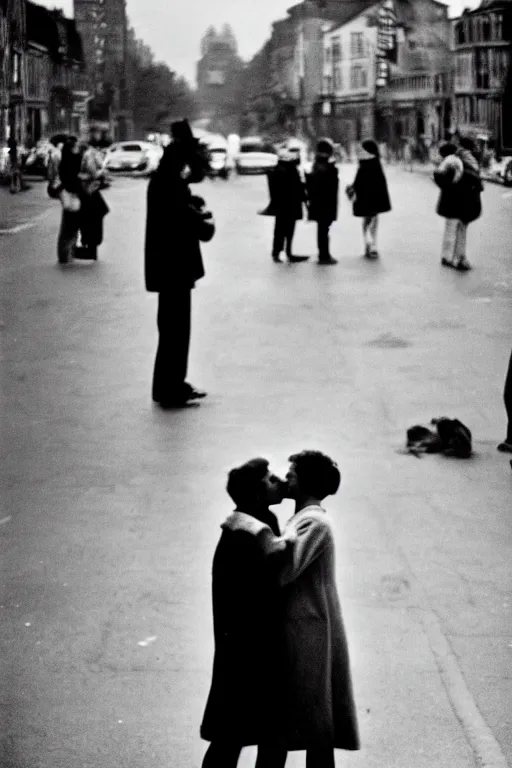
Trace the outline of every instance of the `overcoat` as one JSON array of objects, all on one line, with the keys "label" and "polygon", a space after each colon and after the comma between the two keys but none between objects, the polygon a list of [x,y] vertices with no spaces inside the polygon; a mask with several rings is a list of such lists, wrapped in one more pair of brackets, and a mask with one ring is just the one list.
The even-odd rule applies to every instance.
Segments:
[{"label": "overcoat", "polygon": [[197,213],[190,203],[191,193],[186,181],[178,176],[168,177],[163,173],[156,171],[149,181],[147,193],[147,209],[145,239],[145,282],[147,291],[161,293],[177,288],[191,289],[198,279],[205,276],[197,225]]},{"label": "overcoat", "polygon": [[279,161],[276,167],[267,173],[270,198],[270,204],[266,214],[297,221],[303,219],[303,205],[306,199],[306,193],[305,186],[301,178],[297,167],[293,162]]},{"label": "overcoat", "polygon": [[436,209],[438,215],[450,219],[458,219],[467,225],[479,218],[482,212],[481,196],[482,184],[479,178],[465,169],[462,178],[456,183],[451,182],[449,176],[446,178],[441,174],[434,172],[434,178],[441,190]]},{"label": "overcoat", "polygon": [[335,559],[333,530],[329,519],[323,508],[311,505],[295,515],[287,524],[282,539],[276,539],[269,530],[257,532],[256,538],[265,544],[265,551],[270,552],[269,538],[279,545],[284,541],[288,542],[285,551],[277,556],[277,564],[284,603],[282,609],[284,637],[284,702],[281,731],[284,746],[290,751],[307,749],[318,745],[349,750],[359,750],[359,738],[347,643],[335,578]]},{"label": "overcoat", "polygon": [[326,223],[331,223],[337,219],[338,211],[338,198],[339,180],[337,168],[333,163],[322,162],[322,163],[315,162],[311,173],[306,175],[306,182],[308,201],[308,220]]},{"label": "overcoat", "polygon": [[391,209],[391,204],[386,179],[378,156],[373,158],[361,160],[359,166],[355,179],[352,186],[355,196],[353,207],[353,214],[357,217],[371,217],[381,213],[389,212]]},{"label": "overcoat", "polygon": [[[212,595],[215,647],[212,681],[200,731],[201,737],[208,741],[227,741],[244,747],[277,740],[282,708],[281,698],[282,642],[280,638],[280,591],[276,573],[256,537],[247,531],[225,528],[215,551],[212,574]],[[268,516],[264,518],[269,527],[257,524],[279,536],[279,526],[274,515],[268,511]],[[232,517],[241,516],[236,511]]]}]

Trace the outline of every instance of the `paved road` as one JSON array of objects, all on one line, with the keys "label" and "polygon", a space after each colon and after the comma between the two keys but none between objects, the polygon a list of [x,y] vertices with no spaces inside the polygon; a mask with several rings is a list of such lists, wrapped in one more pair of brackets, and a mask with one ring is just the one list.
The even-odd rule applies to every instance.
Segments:
[{"label": "paved road", "polygon": [[[339,582],[352,655],[364,750],[343,756],[343,766],[373,768],[499,768],[512,763],[511,681],[512,633],[510,585],[512,580],[511,507],[512,471],[494,445],[505,436],[501,392],[512,337],[511,199],[503,188],[489,185],[484,196],[485,216],[471,228],[469,257],[476,269],[462,276],[438,265],[442,222],[432,213],[437,192],[429,178],[388,170],[395,212],[382,219],[381,262],[362,260],[359,228],[344,200],[332,240],[338,266],[273,264],[269,256],[272,221],[255,214],[267,201],[262,177],[205,183],[202,190],[217,214],[218,236],[204,249],[208,276],[196,287],[190,379],[211,393],[198,409],[164,414],[150,405],[150,382],[155,343],[155,297],[144,294],[141,264],[145,183],[120,179],[107,194],[112,210],[100,262],[59,269],[54,262],[58,205],[28,230],[0,237],[2,462],[0,657],[2,679],[1,768],[184,768],[199,766],[204,747],[197,736],[209,681],[212,651],[209,571],[220,523],[232,506],[224,493],[225,471],[250,456],[264,454],[283,472],[288,454],[304,447],[319,447],[337,457],[345,477],[340,494],[328,504],[337,528]],[[466,462],[429,457],[420,460],[400,453],[407,426],[437,415],[459,416],[474,432],[476,457]],[[296,252],[314,254],[314,229],[303,223],[298,234]],[[288,768],[303,766],[302,754],[289,758]],[[241,768],[251,766],[252,750],[246,751]],[[342,185],[351,181],[352,169],[343,170]],[[279,513],[283,523],[292,510],[287,505]]]}]

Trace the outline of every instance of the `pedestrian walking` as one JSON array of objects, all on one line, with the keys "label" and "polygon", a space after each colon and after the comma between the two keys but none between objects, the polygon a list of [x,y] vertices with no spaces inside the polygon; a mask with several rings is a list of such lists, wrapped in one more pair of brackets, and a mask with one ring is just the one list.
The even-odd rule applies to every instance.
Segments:
[{"label": "pedestrian walking", "polygon": [[295,514],[287,524],[282,539],[275,536],[269,528],[247,524],[246,518],[233,515],[224,524],[230,530],[244,532],[256,537],[267,556],[274,558],[283,592],[284,666],[284,706],[281,716],[283,741],[288,751],[307,750],[306,768],[334,768],[334,749],[358,750],[360,746],[347,643],[336,584],[334,539],[332,525],[322,503],[325,498],[336,493],[341,480],[338,467],[329,457],[317,451],[304,451],[290,457],[290,469],[287,475],[287,495],[295,500]]},{"label": "pedestrian walking", "polygon": [[440,154],[446,158],[454,157],[462,163],[462,175],[460,175],[460,164],[455,166],[456,160],[444,160],[439,169],[434,172],[434,178],[441,190],[436,210],[439,215],[447,219],[445,226],[442,249],[442,264],[465,272],[472,268],[466,254],[468,225],[479,217],[482,211],[481,198],[482,185],[478,163],[471,151],[472,143],[470,139],[462,137],[458,140],[459,148],[454,140],[440,149]]},{"label": "pedestrian walking", "polygon": [[82,156],[76,136],[71,136],[64,142],[58,173],[60,180],[60,197],[62,208],[62,215],[57,244],[57,255],[59,264],[68,264],[73,257],[77,241],[80,224],[80,211],[81,203],[80,199],[81,189],[81,184],[79,176],[82,162]]},{"label": "pedestrian walking", "polygon": [[379,215],[391,211],[391,205],[386,178],[381,164],[379,149],[375,141],[370,139],[362,141],[359,152],[359,166],[353,184],[347,187],[347,195],[353,202],[353,215],[363,219],[364,258],[376,259],[380,256],[377,247],[377,239]]},{"label": "pedestrian walking", "polygon": [[82,248],[85,253],[81,252],[81,256],[96,261],[98,248],[103,241],[103,220],[110,210],[100,191],[103,187],[105,176],[102,158],[93,139],[89,144],[84,147],[79,177],[81,182],[80,230]]},{"label": "pedestrian walking", "polygon": [[153,401],[164,408],[186,407],[191,401],[204,398],[207,394],[186,382],[191,328],[191,292],[196,282],[205,275],[200,245],[201,238],[209,239],[211,234],[204,236],[204,211],[199,211],[193,200],[189,185],[203,180],[208,170],[208,159],[195,138],[186,120],[174,123],[171,127],[173,140],[165,149],[158,167],[148,183],[145,243],[145,282],[147,291],[158,293],[158,307],[157,322],[159,337],[154,369],[152,391]]},{"label": "pedestrian walking", "polygon": [[498,445],[497,447],[500,452],[512,453],[512,352],[511,354],[505,381],[504,392],[503,394],[505,407],[508,422],[505,440]]},{"label": "pedestrian walking", "polygon": [[460,218],[461,197],[457,186],[462,178],[464,170],[462,160],[456,155],[457,149],[455,144],[448,142],[439,147],[439,154],[442,159],[434,174],[434,180],[441,190],[437,206],[437,213],[445,218],[445,226],[442,244],[441,263],[445,266],[456,267],[459,261],[456,255],[465,251],[464,238],[464,226]]},{"label": "pedestrian walking", "polygon": [[[212,594],[215,650],[212,680],[200,732],[203,739],[211,742],[203,761],[203,768],[235,768],[242,748],[251,745],[258,745],[257,768],[282,768],[286,759],[286,749],[278,745],[280,720],[283,708],[282,670],[283,666],[281,628],[281,595],[276,572],[255,535],[225,525],[214,555],[212,574]],[[230,471],[226,488],[237,508],[232,517],[244,519],[247,527],[256,531],[264,529],[279,538],[280,532],[277,518],[269,509],[270,505],[282,503],[286,483],[270,472],[268,461],[258,458]],[[286,546],[279,541],[278,549]]]},{"label": "pedestrian walking", "polygon": [[336,264],[337,260],[330,253],[329,231],[332,224],[337,218],[338,212],[338,199],[339,179],[337,169],[333,161],[333,144],[327,139],[322,139],[317,143],[314,163],[311,172],[306,175],[306,183],[308,202],[308,220],[317,222],[318,263],[323,265]]},{"label": "pedestrian walking", "polygon": [[267,173],[270,198],[270,204],[266,210],[265,214],[275,216],[275,221],[272,251],[272,259],[276,262],[281,262],[281,254],[284,249],[289,263],[306,261],[310,257],[304,256],[297,256],[293,254],[293,239],[297,222],[303,219],[303,206],[306,200],[306,190],[298,169],[301,158],[286,150],[281,150],[276,167]]}]

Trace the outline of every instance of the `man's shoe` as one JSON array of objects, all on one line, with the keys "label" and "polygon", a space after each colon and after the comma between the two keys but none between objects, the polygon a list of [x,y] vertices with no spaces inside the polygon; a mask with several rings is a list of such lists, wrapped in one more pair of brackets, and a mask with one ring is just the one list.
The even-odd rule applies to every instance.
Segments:
[{"label": "man's shoe", "polygon": [[333,265],[339,263],[336,259],[331,256],[324,258],[319,258],[318,260],[318,264],[325,265]]},{"label": "man's shoe", "polygon": [[194,400],[206,398],[207,394],[205,391],[199,390],[187,383],[185,383],[184,388],[184,398],[187,400]]},{"label": "man's shoe", "polygon": [[170,410],[188,408],[200,405],[199,403],[183,399],[163,400],[155,404],[163,410]]},{"label": "man's shoe", "polygon": [[453,262],[448,259],[444,257],[441,260],[441,264],[444,266],[450,267],[454,267],[455,266]]},{"label": "man's shoe", "polygon": [[455,268],[459,271],[464,271],[462,272],[468,271],[472,269],[472,265],[465,259],[461,259]]},{"label": "man's shoe", "polygon": [[282,263],[282,260],[280,254],[272,254],[272,260],[277,263]]},{"label": "man's shoe", "polygon": [[309,260],[309,256],[297,256],[292,254],[288,254],[287,256],[288,262],[293,263],[297,263],[304,262],[308,260]]},{"label": "man's shoe", "polygon": [[498,451],[508,453],[512,453],[512,443],[511,443],[507,441],[504,441],[498,445],[497,448]]},{"label": "man's shoe", "polygon": [[370,250],[368,258],[375,260],[379,258],[379,254],[377,250],[373,249],[371,250]]}]

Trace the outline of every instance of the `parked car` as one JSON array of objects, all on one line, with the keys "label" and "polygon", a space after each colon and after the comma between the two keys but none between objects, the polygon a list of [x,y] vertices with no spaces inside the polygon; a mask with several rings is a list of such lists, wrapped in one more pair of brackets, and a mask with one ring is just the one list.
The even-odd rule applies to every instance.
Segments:
[{"label": "parked car", "polygon": [[112,144],[105,153],[104,168],[109,171],[143,171],[149,173],[156,169],[163,153],[163,148],[159,145],[144,141],[128,141]]},{"label": "parked car", "polygon": [[239,151],[235,161],[236,169],[239,174],[252,173],[265,173],[276,166],[278,161],[277,151],[273,146],[265,142],[260,137],[241,138]]},{"label": "parked car", "polygon": [[211,177],[219,177],[228,179],[230,170],[228,166],[228,142],[223,136],[219,135],[207,139],[203,139],[200,143],[204,143],[207,149],[209,158],[209,171],[208,175]]}]

